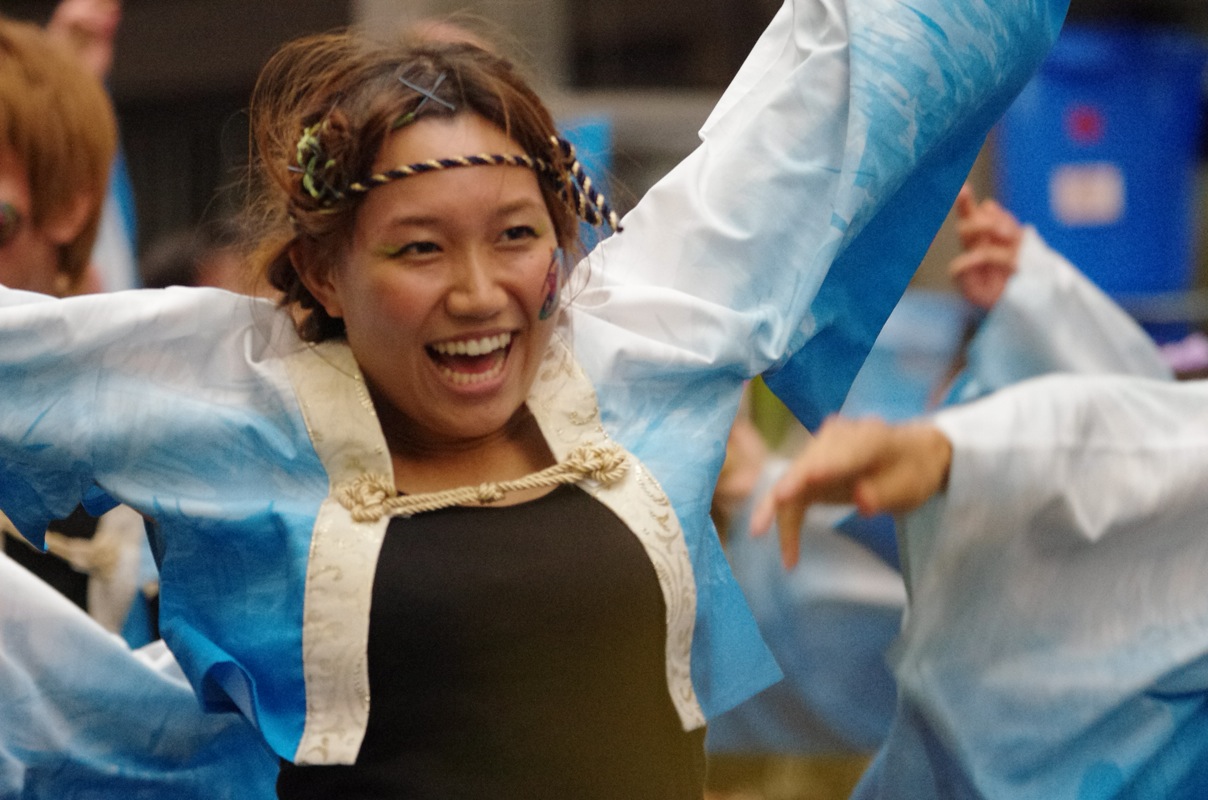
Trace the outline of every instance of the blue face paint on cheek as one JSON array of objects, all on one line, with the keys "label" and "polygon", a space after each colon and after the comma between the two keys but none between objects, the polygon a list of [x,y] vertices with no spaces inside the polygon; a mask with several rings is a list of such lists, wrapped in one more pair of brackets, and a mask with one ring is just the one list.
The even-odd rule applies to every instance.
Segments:
[{"label": "blue face paint on cheek", "polygon": [[545,282],[546,295],[539,312],[539,320],[543,321],[551,317],[558,305],[559,285],[559,278],[558,274],[561,261],[562,252],[561,248],[554,248]]}]

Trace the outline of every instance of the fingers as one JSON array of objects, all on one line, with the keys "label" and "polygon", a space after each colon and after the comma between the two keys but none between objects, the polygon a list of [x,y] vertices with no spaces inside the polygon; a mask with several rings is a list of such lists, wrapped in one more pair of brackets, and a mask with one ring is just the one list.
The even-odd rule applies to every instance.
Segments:
[{"label": "fingers", "polygon": [[783,564],[786,570],[794,568],[799,559],[799,535],[808,505],[792,500],[784,502],[778,500],[774,490],[760,499],[752,515],[751,522],[751,531],[754,536],[765,536],[775,519],[777,527],[779,547]]},{"label": "fingers", "polygon": [[987,219],[987,226],[990,236],[997,241],[1009,244],[1016,244],[1022,236],[1022,226],[1013,214],[1012,214],[992,198],[984,201],[980,210]]},{"label": "fingers", "polygon": [[978,270],[982,270],[1012,274],[1016,271],[1016,253],[1010,246],[986,243],[960,254],[953,258],[949,265],[948,271],[951,278],[956,279],[967,273]]},{"label": "fingers", "polygon": [[955,210],[958,220],[963,220],[969,218],[975,211],[977,204],[976,196],[972,185],[966,182],[962,186],[956,198],[955,205]]},{"label": "fingers", "polygon": [[958,219],[957,226],[957,233],[963,247],[972,247],[985,240],[1001,243],[1010,243],[1021,235],[1021,229],[1014,217],[1002,209],[987,209],[984,203],[965,217]]},{"label": "fingers", "polygon": [[958,219],[958,231],[964,250],[949,263],[949,274],[967,301],[980,308],[988,310],[997,303],[1009,279],[1016,270],[1023,233],[1022,227],[1014,217],[993,199],[987,199]]},{"label": "fingers", "polygon": [[888,426],[878,420],[848,420],[835,418],[825,422],[814,439],[791,464],[766,497],[761,500],[752,518],[752,530],[757,536],[766,533],[774,519],[777,524],[782,559],[787,569],[797,563],[801,524],[809,507],[815,503],[847,503],[852,501],[852,488],[857,477],[871,468],[876,456],[875,440]]},{"label": "fingers", "polygon": [[984,241],[990,241],[1006,245],[1016,245],[1022,237],[1022,226],[1014,216],[993,199],[987,199],[958,215],[956,227],[958,236],[963,247],[971,248]]},{"label": "fingers", "polygon": [[838,418],[824,423],[814,440],[793,462],[768,495],[760,502],[752,519],[752,530],[758,534],[766,533],[773,519],[777,522],[781,555],[786,568],[794,567],[799,557],[799,537],[802,521],[812,503],[854,503],[861,515],[914,510],[945,485],[951,458],[951,445],[943,434],[926,422],[892,426],[878,420],[850,420]]},{"label": "fingers", "polygon": [[1006,288],[1008,282],[1016,271],[1017,250],[1001,245],[985,243],[958,255],[949,263],[949,275],[967,302],[979,308],[989,310],[995,306]]},{"label": "fingers", "polygon": [[974,269],[963,273],[954,280],[961,294],[968,303],[975,307],[988,311],[995,307],[1006,290],[1010,275],[1004,272],[979,269]]},{"label": "fingers", "polygon": [[752,513],[750,524],[751,533],[755,536],[764,536],[770,528],[776,513],[776,503],[773,495],[769,492],[759,499]]}]

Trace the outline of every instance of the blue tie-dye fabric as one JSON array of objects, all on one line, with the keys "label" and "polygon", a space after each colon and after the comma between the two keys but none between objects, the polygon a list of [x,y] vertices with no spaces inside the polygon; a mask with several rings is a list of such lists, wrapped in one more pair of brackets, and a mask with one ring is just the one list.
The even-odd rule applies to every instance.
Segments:
[{"label": "blue tie-dye fabric", "polygon": [[[327,476],[313,449],[273,337],[290,336],[288,319],[267,303],[219,291],[175,289],[157,293],[132,292],[39,303],[37,296],[0,290],[0,379],[6,389],[0,408],[0,505],[22,533],[38,544],[49,520],[63,517],[85,496],[96,509],[112,497],[156,519],[155,542],[161,577],[161,628],[186,674],[210,708],[245,712],[279,753],[292,754],[304,723],[301,641],[302,597],[310,535],[318,507],[328,490]],[[231,622],[271,618],[263,626]]]},{"label": "blue tie-dye fabric", "polygon": [[988,130],[1044,54],[1060,25],[1066,3],[1034,0],[989,3],[872,1],[848,4],[835,2],[785,4],[704,127],[701,146],[654,188],[625,220],[625,232],[604,241],[589,260],[590,282],[575,300],[575,350],[598,392],[605,426],[657,475],[685,529],[700,592],[691,671],[707,716],[722,712],[775,676],[761,660],[764,649],[726,566],[707,514],[710,499],[700,488],[714,485],[744,380],[760,373],[807,425],[839,408],[855,375],[947,212]]}]

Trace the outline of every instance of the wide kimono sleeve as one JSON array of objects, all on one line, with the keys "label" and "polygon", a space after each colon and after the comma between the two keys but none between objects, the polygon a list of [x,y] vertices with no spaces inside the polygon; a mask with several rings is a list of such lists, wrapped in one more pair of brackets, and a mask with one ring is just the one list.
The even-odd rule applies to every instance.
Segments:
[{"label": "wide kimono sleeve", "polygon": [[1025,228],[1020,248],[1017,273],[1011,278],[997,304],[987,314],[970,343],[965,367],[948,394],[947,403],[966,402],[1026,379],[1053,372],[1114,373],[1169,380],[1174,376],[1155,343],[1143,329],[1121,308],[1060,254],[1049,248],[1032,226]]},{"label": "wide kimono sleeve", "polygon": [[[94,513],[121,502],[154,521],[153,544],[161,573],[160,628],[206,707],[241,710],[279,754],[292,756],[305,722],[301,635],[306,554],[318,509],[329,491],[328,475],[312,444],[288,369],[291,356],[308,352],[294,332],[291,319],[269,302],[212,289],[134,291],[52,300],[0,289],[0,508],[28,540],[40,545],[48,521],[68,515],[81,502]],[[273,615],[275,624],[250,627],[232,621]]]},{"label": "wide kimono sleeve", "polygon": [[723,711],[778,678],[728,569],[707,517],[710,501],[744,380],[761,373],[801,420],[811,425],[837,407],[948,210],[991,126],[1037,65],[1061,26],[1066,0],[1005,0],[991,4],[944,0],[793,0],[782,7],[701,131],[702,144],[652,189],[623,221],[624,231],[605,240],[586,261],[587,281],[574,295],[570,316],[575,354],[596,389],[604,428],[647,466],[666,492],[684,529],[698,592],[691,675],[707,717]]},{"label": "wide kimono sleeve", "polygon": [[265,454],[299,460],[295,442],[307,439],[289,402],[293,391],[271,356],[285,338],[287,322],[267,303],[212,290],[176,290],[93,295],[61,300],[0,287],[0,383],[5,389],[0,408],[0,507],[22,535],[40,546],[47,522],[67,516],[81,501],[95,515],[122,501],[150,516],[159,517],[186,496],[206,503],[239,499],[225,493],[231,472],[271,461]]},{"label": "wide kimono sleeve", "polygon": [[[78,460],[78,449],[66,463],[52,464],[37,455],[48,446],[36,433],[39,420],[47,415],[46,405],[55,406],[66,393],[62,386],[53,386],[44,381],[34,389],[33,396],[46,399],[31,408],[10,401],[27,399],[20,383],[38,371],[38,365],[20,366],[11,355],[6,358],[0,352],[0,357],[9,362],[9,367],[1,372],[6,400],[0,407],[0,430],[9,441],[0,460],[0,508],[19,531],[35,545],[44,546],[44,533],[50,521],[67,516],[85,493],[89,481],[74,473],[70,465]],[[52,307],[53,297],[9,289],[0,284],[0,318],[19,320],[41,316]],[[87,388],[96,378],[81,374],[78,386],[72,393],[91,394]]]},{"label": "wide kimono sleeve", "polygon": [[192,689],[161,641],[135,652],[51,588],[0,553],[0,710],[0,797],[33,800],[88,797],[97,800],[169,798],[176,800],[251,800],[274,797],[278,761],[246,719],[236,713],[204,714]]},{"label": "wide kimono sleeve", "polygon": [[[624,221],[624,232],[605,241],[589,259],[590,283],[577,297],[576,350],[589,375],[635,380],[680,370],[683,389],[701,372],[730,371],[738,378],[762,374],[807,426],[838,409],[859,367],[946,215],[988,131],[1046,53],[1066,12],[1065,0],[1006,0],[988,4],[943,0],[793,0],[783,5],[701,131],[702,145],[650,190]],[[715,389],[702,402],[719,399]]]},{"label": "wide kimono sleeve", "polygon": [[904,541],[910,608],[895,662],[901,706],[889,741],[857,796],[863,798],[1112,798],[1197,797],[1208,781],[1208,592],[1208,491],[1208,383],[1178,383],[1114,376],[1050,376],[1006,389],[986,399],[940,413],[934,420],[954,444],[948,491],[907,519]]}]

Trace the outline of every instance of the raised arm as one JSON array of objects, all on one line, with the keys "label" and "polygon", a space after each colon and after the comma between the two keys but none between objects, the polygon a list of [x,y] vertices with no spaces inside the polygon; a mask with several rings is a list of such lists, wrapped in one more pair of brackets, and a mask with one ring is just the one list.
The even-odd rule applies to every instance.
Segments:
[{"label": "raised arm", "polygon": [[949,270],[968,301],[988,311],[968,347],[965,366],[947,393],[947,403],[966,402],[1025,379],[1056,372],[1128,374],[1159,379],[1172,379],[1172,373],[1150,336],[1121,308],[1060,254],[1048,247],[1033,228],[1021,225],[992,199],[977,202],[967,187],[957,199],[958,228],[965,251],[954,259]]},{"label": "raised arm", "polygon": [[625,220],[625,232],[606,241],[591,258],[592,284],[579,297],[586,340],[610,342],[609,350],[585,357],[587,369],[606,373],[613,354],[694,369],[723,367],[748,375],[770,372],[770,383],[808,425],[837,408],[886,316],[897,301],[950,206],[988,130],[1048,49],[1065,11],[1065,1],[1020,0],[992,3],[797,0],[785,4],[704,126],[701,146],[655,187]]},{"label": "raised arm", "polygon": [[[0,288],[0,465],[0,506],[23,535],[39,546],[47,524],[68,514],[82,501],[92,514],[108,510],[116,499],[154,517],[162,494],[174,512],[182,497],[211,498],[218,480],[235,469],[269,469],[274,457],[291,461],[306,436],[278,355],[294,349],[287,320],[268,303],[215,290],[174,290],[81,296],[62,300]],[[229,488],[224,500],[237,504]]]}]

